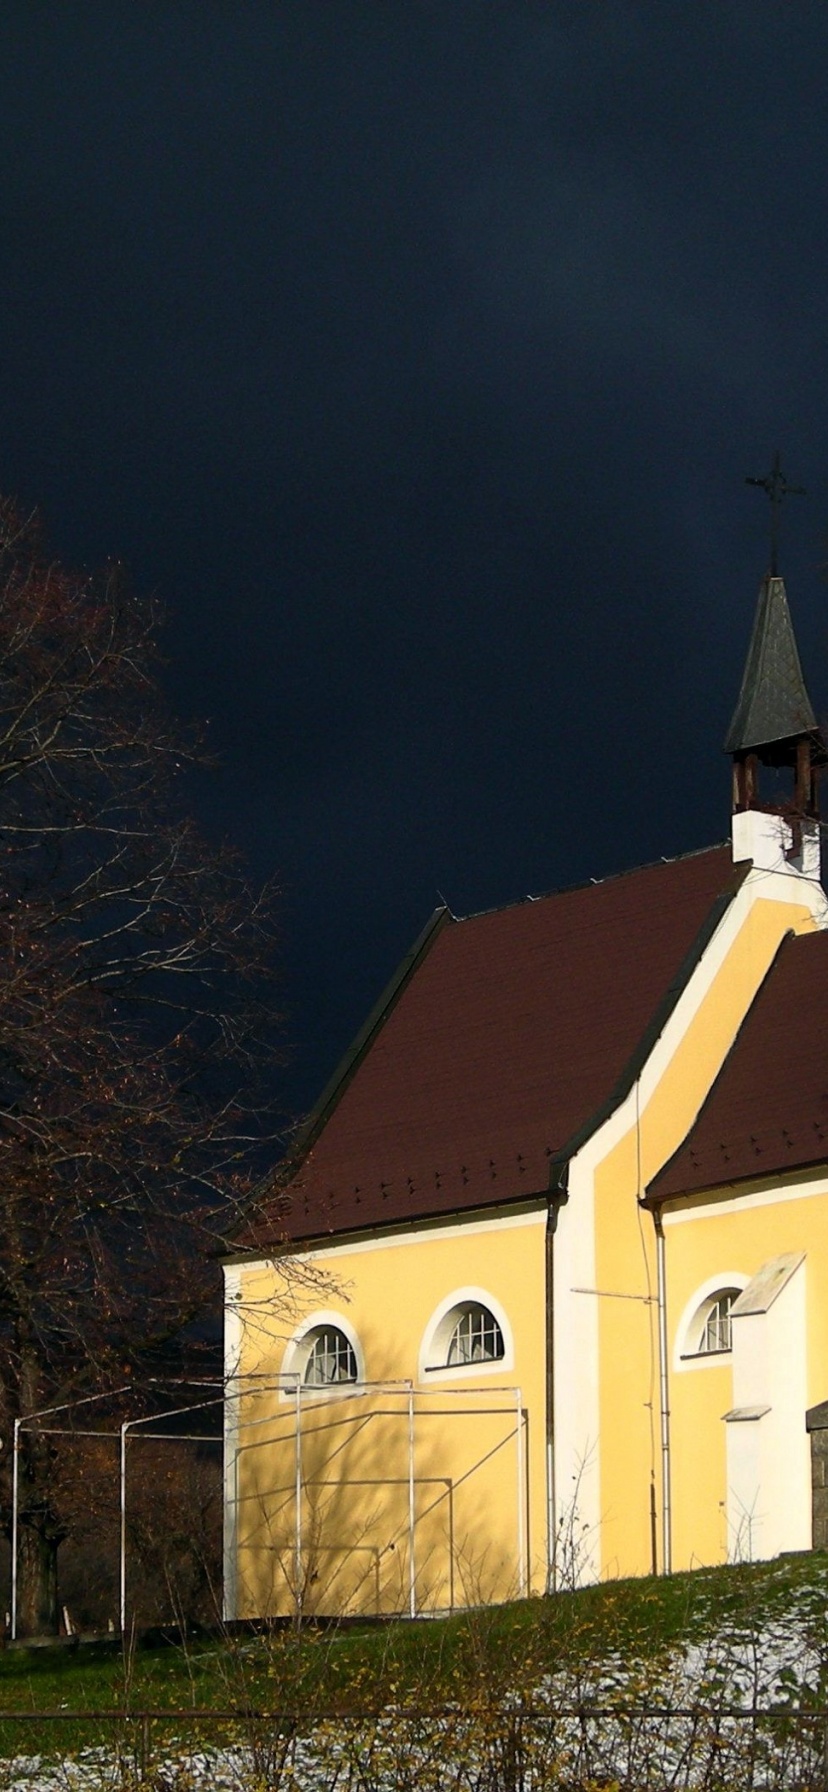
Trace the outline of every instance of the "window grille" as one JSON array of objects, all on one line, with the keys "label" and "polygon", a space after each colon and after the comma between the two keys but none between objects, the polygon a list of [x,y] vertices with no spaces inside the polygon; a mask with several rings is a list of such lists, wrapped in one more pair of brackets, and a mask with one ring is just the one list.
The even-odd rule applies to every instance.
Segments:
[{"label": "window grille", "polygon": [[701,1334],[697,1348],[700,1354],[731,1351],[732,1346],[732,1331],[731,1310],[735,1301],[738,1297],[739,1290],[724,1290],[713,1299],[709,1305],[703,1322]]},{"label": "window grille", "polygon": [[336,1327],[325,1326],[319,1328],[314,1334],[305,1366],[304,1381],[306,1385],[319,1387],[358,1381],[357,1361],[353,1347],[343,1332]]},{"label": "window grille", "polygon": [[450,1339],[446,1366],[455,1366],[482,1361],[500,1360],[505,1354],[503,1336],[499,1325],[491,1312],[481,1304],[470,1304],[461,1314],[455,1325]]}]

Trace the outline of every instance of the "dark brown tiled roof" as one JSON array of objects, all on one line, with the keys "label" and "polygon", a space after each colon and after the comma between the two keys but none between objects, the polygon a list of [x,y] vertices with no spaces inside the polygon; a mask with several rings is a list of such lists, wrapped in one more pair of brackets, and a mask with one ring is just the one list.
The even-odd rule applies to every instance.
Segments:
[{"label": "dark brown tiled roof", "polygon": [[385,1011],[355,1064],[349,1063],[325,1120],[283,1193],[289,1200],[284,1212],[274,1189],[254,1230],[237,1245],[273,1243],[280,1234],[300,1239],[512,1201],[547,1191],[551,1162],[625,1090],[637,1055],[650,1030],[659,1031],[713,926],[749,869],[732,866],[729,847],[719,847],[579,888],[444,925],[436,929],[389,1010]]},{"label": "dark brown tiled roof", "polygon": [[688,1137],[649,1188],[648,1199],[654,1201],[828,1162],[828,933],[817,932],[785,940],[746,1017],[732,1049]]}]

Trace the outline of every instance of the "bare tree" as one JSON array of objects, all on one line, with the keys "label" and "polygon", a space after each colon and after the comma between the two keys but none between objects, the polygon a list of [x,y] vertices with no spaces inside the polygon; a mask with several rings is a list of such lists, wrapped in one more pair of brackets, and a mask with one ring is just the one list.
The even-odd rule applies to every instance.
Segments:
[{"label": "bare tree", "polygon": [[[272,892],[252,893],[231,854],[207,847],[181,804],[182,774],[200,759],[200,741],[170,719],[157,685],[156,608],[130,594],[118,567],[94,577],[76,576],[44,557],[37,529],[3,501],[0,510],[0,1415],[8,1493],[8,1447],[14,1418],[113,1384],[163,1348],[202,1312],[211,1277],[204,1246],[249,1191],[261,1113],[261,1089],[273,1059],[272,968],[274,940]],[[66,1523],[51,1489],[51,1440],[35,1427],[21,1433],[20,1627],[28,1633],[56,1627],[57,1551]]]}]

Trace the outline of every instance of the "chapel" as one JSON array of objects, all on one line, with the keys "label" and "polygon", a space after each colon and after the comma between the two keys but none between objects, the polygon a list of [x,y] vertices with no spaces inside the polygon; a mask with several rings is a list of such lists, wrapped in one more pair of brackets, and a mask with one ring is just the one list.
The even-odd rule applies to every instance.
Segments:
[{"label": "chapel", "polygon": [[820,878],[819,773],[828,756],[804,683],[784,582],[773,564],[761,585],[740,693],[725,743],[732,765],[731,837],[725,844],[463,919],[438,908],[385,990],[226,1259],[225,1606],[228,1619],[296,1614],[435,1613],[597,1579],[773,1554],[827,1540],[819,1489],[828,1452],[828,909]]}]

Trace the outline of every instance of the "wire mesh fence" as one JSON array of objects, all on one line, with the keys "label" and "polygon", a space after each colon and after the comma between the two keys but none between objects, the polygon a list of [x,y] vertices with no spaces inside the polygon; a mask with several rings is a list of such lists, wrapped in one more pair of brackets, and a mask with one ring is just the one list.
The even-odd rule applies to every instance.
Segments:
[{"label": "wire mesh fence", "polygon": [[781,1706],[584,1704],[553,1708],[504,1703],[472,1706],[299,1711],[183,1708],[30,1711],[0,1713],[0,1787],[28,1785],[41,1789],[151,1786],[165,1789],[297,1792],[460,1792],[597,1792],[598,1787],[630,1792],[753,1792],[753,1788],[776,1792],[828,1792],[828,1710]]}]

